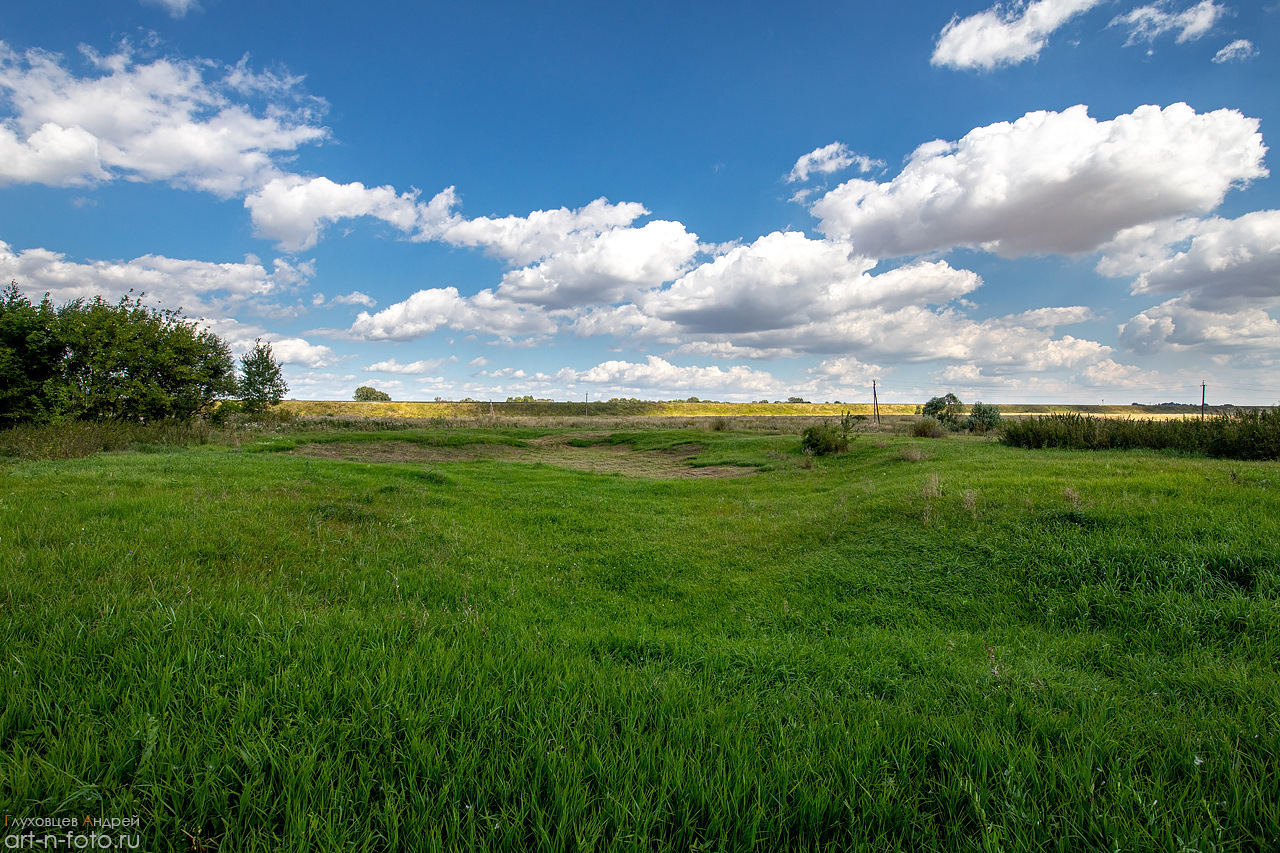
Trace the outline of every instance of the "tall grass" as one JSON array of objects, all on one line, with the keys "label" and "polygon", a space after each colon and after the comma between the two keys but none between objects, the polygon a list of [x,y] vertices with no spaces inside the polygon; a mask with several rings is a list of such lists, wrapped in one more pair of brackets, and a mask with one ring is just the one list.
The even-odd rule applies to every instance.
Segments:
[{"label": "tall grass", "polygon": [[1058,414],[1008,421],[1004,425],[1002,440],[1008,445],[1032,448],[1062,448],[1086,450],[1147,448],[1238,459],[1280,459],[1280,410],[1239,410],[1234,413],[1214,416],[1206,419],[1188,418],[1161,420],[1100,418],[1076,414]]},{"label": "tall grass", "polygon": [[66,423],[34,426],[24,425],[0,431],[0,457],[35,459],[66,459],[79,458],[103,452],[156,449],[207,443],[218,432],[203,421],[166,420],[146,424],[126,421],[71,421]]}]

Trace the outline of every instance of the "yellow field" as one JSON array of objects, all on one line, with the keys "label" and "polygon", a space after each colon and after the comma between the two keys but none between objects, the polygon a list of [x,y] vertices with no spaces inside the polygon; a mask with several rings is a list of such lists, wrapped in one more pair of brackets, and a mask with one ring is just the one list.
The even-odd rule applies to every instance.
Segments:
[{"label": "yellow field", "polygon": [[[282,403],[280,408],[295,415],[317,417],[430,419],[434,418],[531,417],[580,417],[584,416],[641,417],[838,417],[845,412],[868,416],[872,414],[871,403],[808,403],[622,402],[375,402],[290,400]],[[1005,417],[1066,413],[1086,414],[1094,416],[1162,419],[1198,416],[1198,407],[1180,407],[1172,412],[1168,407],[1121,405],[1070,405],[1005,404],[997,406]],[[919,404],[883,403],[879,407],[882,417],[912,416],[918,413]],[[1208,415],[1219,414],[1224,410],[1209,406]]]}]

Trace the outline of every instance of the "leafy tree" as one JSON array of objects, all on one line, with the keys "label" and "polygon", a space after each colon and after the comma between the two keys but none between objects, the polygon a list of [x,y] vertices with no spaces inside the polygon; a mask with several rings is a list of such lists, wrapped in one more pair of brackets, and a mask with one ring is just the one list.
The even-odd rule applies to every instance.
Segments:
[{"label": "leafy tree", "polygon": [[975,401],[965,422],[966,428],[975,433],[982,433],[999,428],[1001,421],[1001,413],[996,406]]},{"label": "leafy tree", "polygon": [[151,309],[127,295],[113,305],[99,297],[69,302],[57,309],[56,334],[66,348],[61,366],[61,405],[65,413],[81,419],[119,419],[158,420],[168,418],[188,419],[210,408],[215,401],[235,392],[234,364],[228,346],[219,337],[182,317],[179,311]]},{"label": "leafy tree", "polygon": [[60,375],[62,362],[66,348],[56,333],[57,314],[47,295],[37,307],[18,291],[16,282],[11,282],[0,298],[0,429],[24,422],[46,422],[56,417],[62,406]]},{"label": "leafy tree", "polygon": [[270,343],[263,343],[260,339],[255,341],[255,347],[241,358],[241,377],[239,381],[239,396],[246,412],[256,413],[261,411],[269,406],[278,404],[288,390],[281,367],[274,357]]},{"label": "leafy tree", "polygon": [[355,391],[353,397],[355,401],[368,402],[374,402],[391,401],[390,395],[384,392],[378,390],[370,386],[360,386]]},{"label": "leafy tree", "polygon": [[931,417],[951,430],[958,430],[961,426],[959,415],[959,408],[964,404],[952,393],[948,393],[944,396],[931,398],[923,407],[922,414],[926,417]]}]

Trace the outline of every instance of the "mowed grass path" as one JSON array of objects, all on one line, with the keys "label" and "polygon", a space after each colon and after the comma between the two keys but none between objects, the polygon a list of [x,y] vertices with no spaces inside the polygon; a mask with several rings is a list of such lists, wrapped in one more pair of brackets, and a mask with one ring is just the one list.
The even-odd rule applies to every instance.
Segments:
[{"label": "mowed grass path", "polygon": [[[141,816],[145,849],[292,850],[1274,850],[1280,842],[1280,466],[1149,454],[1026,451],[972,439],[859,438],[849,455],[804,467],[797,437],[685,430],[644,432],[628,438],[642,450],[701,444],[695,464],[757,464],[763,473],[736,479],[649,480],[504,461],[378,464],[206,448],[0,465],[0,809],[21,816]],[[525,429],[484,439],[523,442],[539,433]]]}]

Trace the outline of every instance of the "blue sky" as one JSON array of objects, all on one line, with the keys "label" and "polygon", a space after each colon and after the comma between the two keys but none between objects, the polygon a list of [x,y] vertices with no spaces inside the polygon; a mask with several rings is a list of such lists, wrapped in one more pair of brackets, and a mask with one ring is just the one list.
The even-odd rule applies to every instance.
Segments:
[{"label": "blue sky", "polygon": [[884,3],[386,3],[207,0],[9,0],[0,25],[0,277],[58,302],[100,294],[113,300],[130,289],[206,322],[242,353],[257,339],[271,341],[297,399],[348,399],[357,385],[374,385],[398,399],[541,397],[868,400],[873,379],[885,401],[918,401],[950,390],[966,401],[1114,403],[1198,400],[1202,381],[1212,402],[1276,404],[1280,394],[1280,192],[1269,170],[1268,143],[1280,133],[1280,4],[1210,0],[1041,0],[1005,3],[921,0],[902,10]]}]

